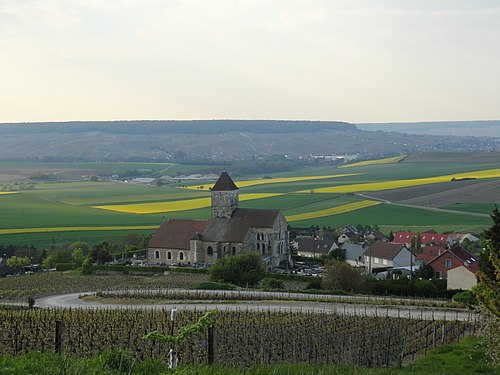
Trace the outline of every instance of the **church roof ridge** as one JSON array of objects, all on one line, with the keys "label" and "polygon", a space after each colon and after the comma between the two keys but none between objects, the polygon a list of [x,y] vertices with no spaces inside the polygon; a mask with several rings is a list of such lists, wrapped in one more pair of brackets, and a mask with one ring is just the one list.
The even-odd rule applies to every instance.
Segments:
[{"label": "church roof ridge", "polygon": [[214,185],[211,190],[214,191],[229,191],[238,190],[238,188],[227,172],[228,171],[224,170],[217,181]]}]

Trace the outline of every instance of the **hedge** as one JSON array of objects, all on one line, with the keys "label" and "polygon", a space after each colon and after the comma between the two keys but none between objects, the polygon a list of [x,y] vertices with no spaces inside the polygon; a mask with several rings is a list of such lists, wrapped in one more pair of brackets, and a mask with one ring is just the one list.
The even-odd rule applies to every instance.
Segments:
[{"label": "hedge", "polygon": [[152,274],[163,273],[166,271],[177,273],[184,273],[207,274],[208,270],[203,268],[173,267],[162,267],[156,266],[152,267],[146,266],[137,266],[115,265],[92,265],[91,268],[92,272],[99,271],[104,271],[119,272],[125,274],[141,273]]},{"label": "hedge", "polygon": [[77,268],[77,264],[75,263],[57,263],[55,266],[56,271],[64,271],[73,270]]}]

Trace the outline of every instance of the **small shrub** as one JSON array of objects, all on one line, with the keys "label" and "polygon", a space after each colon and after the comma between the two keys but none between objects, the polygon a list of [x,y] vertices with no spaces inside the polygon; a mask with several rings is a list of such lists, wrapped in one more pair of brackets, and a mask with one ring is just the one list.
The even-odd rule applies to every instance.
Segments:
[{"label": "small shrub", "polygon": [[469,307],[475,306],[477,303],[476,299],[473,293],[469,291],[465,291],[457,293],[451,297],[453,301]]}]

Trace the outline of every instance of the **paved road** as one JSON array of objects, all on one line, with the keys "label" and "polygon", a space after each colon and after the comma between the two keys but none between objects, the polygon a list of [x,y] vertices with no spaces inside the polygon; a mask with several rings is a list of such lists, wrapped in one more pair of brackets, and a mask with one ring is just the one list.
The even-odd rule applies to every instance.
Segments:
[{"label": "paved road", "polygon": [[423,206],[392,202],[388,200],[375,197],[365,194],[359,193],[355,193],[355,195],[365,198],[374,200],[382,202],[390,205],[421,209],[436,212],[453,213],[451,214],[470,216],[486,218],[491,216],[489,214],[485,214],[472,212],[460,211],[445,209],[434,207],[429,207]]},{"label": "paved road", "polygon": [[453,320],[472,321],[478,318],[477,314],[471,312],[436,308],[423,308],[367,305],[348,303],[335,303],[304,301],[257,301],[230,303],[194,302],[159,304],[117,304],[101,303],[94,301],[86,301],[79,298],[82,294],[94,294],[90,293],[73,293],[46,297],[36,300],[35,306],[45,308],[61,307],[66,308],[95,309],[107,309],[126,308],[141,309],[150,308],[171,310],[174,306],[179,310],[189,309],[204,310],[208,309],[231,310],[266,311],[270,310],[337,313],[347,315],[357,315],[403,317],[408,318],[432,320]]}]

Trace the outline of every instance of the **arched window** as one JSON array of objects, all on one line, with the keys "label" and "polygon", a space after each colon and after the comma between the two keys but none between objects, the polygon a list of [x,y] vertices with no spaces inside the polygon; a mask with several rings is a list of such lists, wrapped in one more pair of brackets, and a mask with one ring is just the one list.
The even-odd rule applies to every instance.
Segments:
[{"label": "arched window", "polygon": [[232,255],[235,255],[236,253],[236,249],[233,245],[232,250]]},{"label": "arched window", "polygon": [[178,254],[179,260],[183,261],[184,259],[184,254],[182,251],[178,253],[180,254],[179,255]]},{"label": "arched window", "polygon": [[263,246],[262,249],[262,255],[265,255],[265,246]]},{"label": "arched window", "polygon": [[167,259],[170,260],[172,259],[172,253],[173,252],[169,251],[167,253]]},{"label": "arched window", "polygon": [[160,252],[161,251],[157,250],[155,252],[155,258],[158,259],[160,258]]},{"label": "arched window", "polygon": [[213,255],[213,249],[210,245],[207,249],[207,255]]},{"label": "arched window", "polygon": [[257,245],[257,250],[260,250],[260,245],[258,242],[257,244],[256,247]]}]

